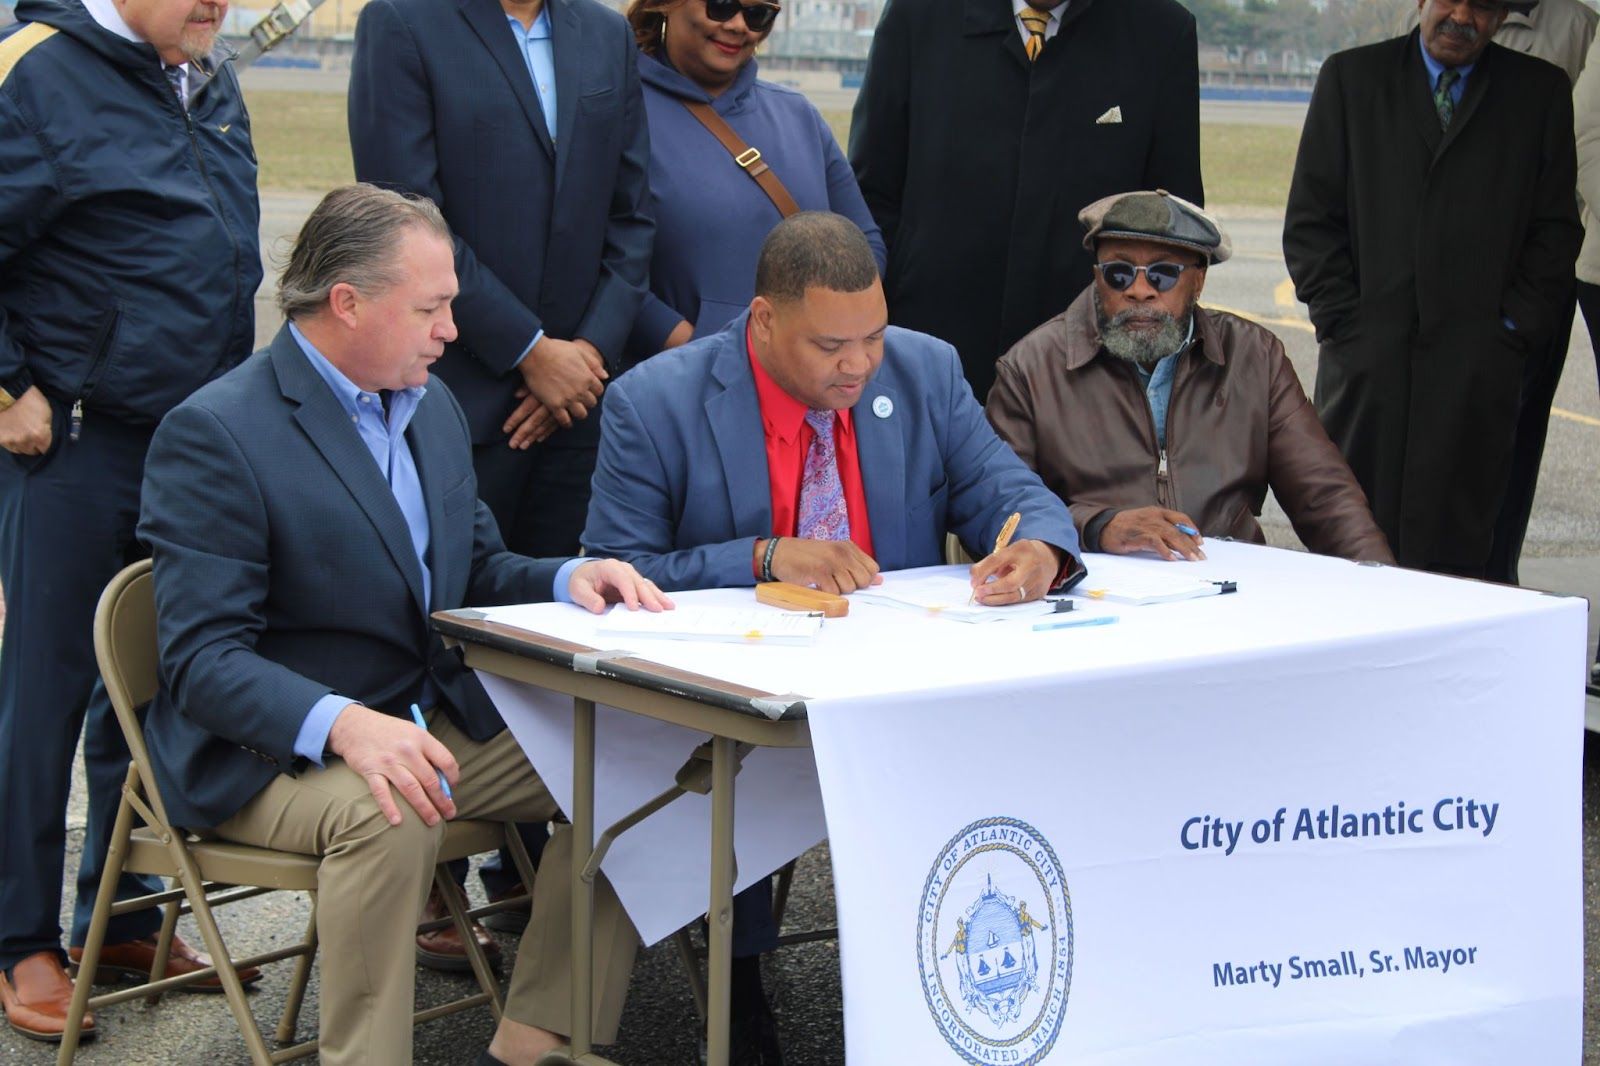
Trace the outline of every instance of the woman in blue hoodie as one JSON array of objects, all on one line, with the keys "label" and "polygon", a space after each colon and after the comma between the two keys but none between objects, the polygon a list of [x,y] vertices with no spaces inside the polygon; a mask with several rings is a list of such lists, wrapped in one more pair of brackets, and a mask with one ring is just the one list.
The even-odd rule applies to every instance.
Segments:
[{"label": "woman in blue hoodie", "polygon": [[648,294],[628,343],[630,362],[718,330],[743,311],[752,298],[755,268],[761,243],[782,217],[767,194],[687,107],[684,102],[707,102],[747,145],[755,148],[802,210],[829,210],[851,218],[865,233],[883,270],[885,245],[833,134],[814,106],[796,91],[758,79],[754,52],[771,30],[780,5],[729,0],[634,0],[627,13],[640,49],[639,62],[651,142],[649,177],[657,226]]}]

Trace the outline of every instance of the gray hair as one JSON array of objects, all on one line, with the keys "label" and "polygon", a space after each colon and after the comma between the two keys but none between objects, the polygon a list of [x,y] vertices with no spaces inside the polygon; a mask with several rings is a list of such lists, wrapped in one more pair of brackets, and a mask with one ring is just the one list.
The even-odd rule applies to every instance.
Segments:
[{"label": "gray hair", "polygon": [[829,212],[814,211],[797,213],[780,222],[768,235],[761,248],[755,279],[755,294],[776,303],[802,300],[808,287],[819,287],[835,292],[854,293],[868,289],[878,277],[877,261],[862,231],[849,218]]},{"label": "gray hair", "polygon": [[450,230],[438,208],[427,198],[409,196],[370,184],[360,183],[339,187],[328,193],[310,214],[299,232],[280,279],[276,299],[282,315],[291,320],[311,316],[325,308],[333,286],[346,282],[365,295],[378,295],[401,280],[394,253],[407,228],[419,227],[449,242]]}]

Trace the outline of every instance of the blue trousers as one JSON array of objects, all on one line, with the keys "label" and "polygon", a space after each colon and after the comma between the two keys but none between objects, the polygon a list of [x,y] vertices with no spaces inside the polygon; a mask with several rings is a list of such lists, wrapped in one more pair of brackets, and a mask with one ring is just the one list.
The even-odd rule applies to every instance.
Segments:
[{"label": "blue trousers", "polygon": [[[82,731],[88,779],[88,822],[78,877],[71,943],[80,946],[85,938],[130,756],[99,678],[93,650],[93,614],[102,589],[116,571],[145,554],[135,538],[140,486],[150,430],[132,428],[88,413],[78,441],[68,441],[65,411],[57,409],[51,450],[43,457],[19,457],[0,451],[0,575],[7,603],[7,623],[0,651],[0,882],[0,968],[8,969],[32,953],[61,948],[60,915],[65,845],[65,817],[73,758]],[[159,926],[159,912],[144,911],[111,919],[108,944],[151,936]],[[119,899],[159,889],[159,880],[123,876]]]}]

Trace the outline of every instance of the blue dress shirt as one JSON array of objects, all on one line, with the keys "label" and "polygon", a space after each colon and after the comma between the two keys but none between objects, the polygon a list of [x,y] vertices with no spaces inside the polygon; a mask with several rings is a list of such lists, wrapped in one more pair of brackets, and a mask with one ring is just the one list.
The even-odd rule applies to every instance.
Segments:
[{"label": "blue dress shirt", "polygon": [[1147,400],[1150,406],[1155,426],[1158,445],[1163,451],[1166,447],[1166,418],[1178,359],[1189,347],[1193,339],[1194,321],[1191,314],[1188,332],[1182,344],[1175,352],[1157,362],[1153,368],[1148,369],[1141,363],[1134,364],[1145,384]]},{"label": "blue dress shirt", "polygon": [[[292,322],[289,331],[312,365],[336,397],[384,475],[403,514],[420,567],[425,611],[431,598],[431,576],[428,560],[430,532],[424,495],[412,452],[404,436],[407,428],[427,388],[421,386],[392,392],[387,414],[379,394],[361,390],[312,345]],[[333,721],[344,707],[357,701],[333,692],[316,702],[303,720],[294,745],[295,753],[320,766]],[[558,571],[553,590],[555,600],[571,603],[568,587],[573,569],[587,560],[573,559]],[[425,685],[424,700],[432,702]]]},{"label": "blue dress shirt", "polygon": [[[525,28],[521,22],[513,16],[507,15],[507,20],[526,65],[542,110],[551,142],[555,143],[557,136],[557,98],[549,7],[546,3],[530,28]],[[544,330],[539,329],[526,347],[517,363],[544,337]]]},{"label": "blue dress shirt", "polygon": [[[1429,75],[1429,91],[1431,95],[1436,89],[1439,79],[1446,68],[1429,53],[1419,34],[1418,38],[1423,60]],[[1469,77],[1475,67],[1475,63],[1454,68],[1460,76],[1449,90],[1454,105],[1459,106]]]}]

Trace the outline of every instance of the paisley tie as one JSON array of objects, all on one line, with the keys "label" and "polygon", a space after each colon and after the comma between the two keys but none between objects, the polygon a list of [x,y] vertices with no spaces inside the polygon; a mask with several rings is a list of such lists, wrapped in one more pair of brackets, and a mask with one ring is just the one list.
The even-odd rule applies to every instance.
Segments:
[{"label": "paisley tie", "polygon": [[848,515],[838,469],[834,430],[835,412],[828,410],[810,410],[806,416],[806,422],[813,430],[814,436],[806,456],[802,474],[796,531],[799,538],[836,541],[849,539],[850,531]]}]

